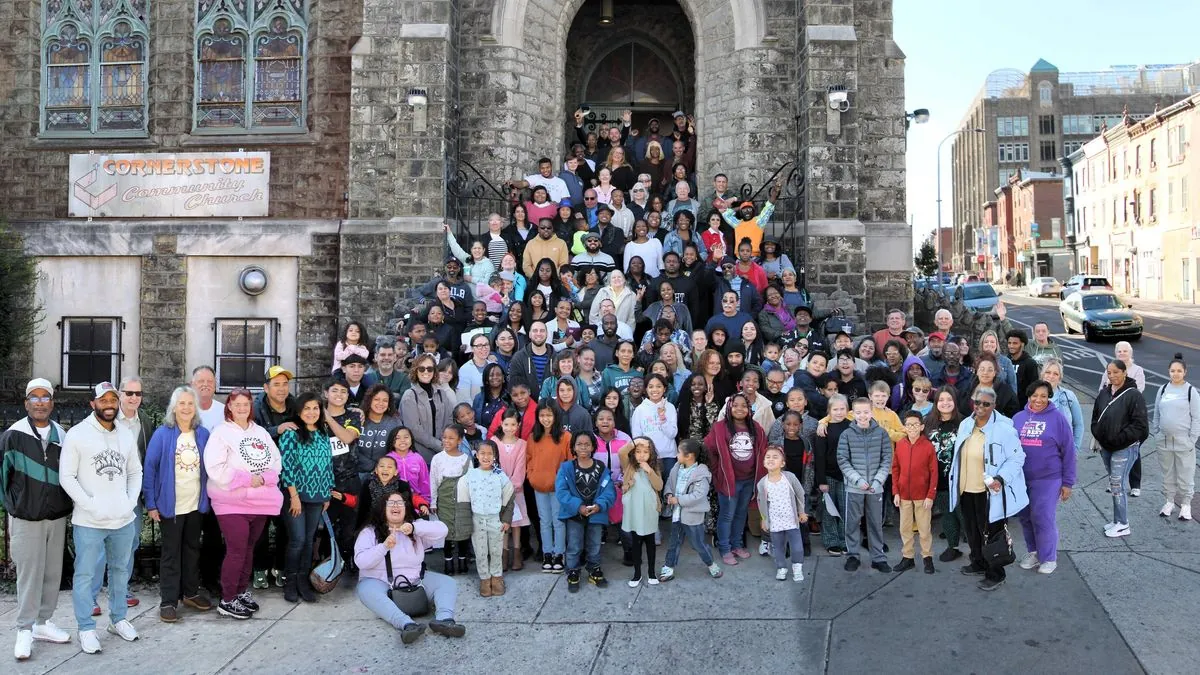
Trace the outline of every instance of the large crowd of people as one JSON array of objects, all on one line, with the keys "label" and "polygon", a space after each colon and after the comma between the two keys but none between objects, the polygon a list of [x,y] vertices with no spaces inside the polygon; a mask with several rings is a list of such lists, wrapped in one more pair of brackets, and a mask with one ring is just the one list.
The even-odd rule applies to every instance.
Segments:
[{"label": "large crowd of people", "polygon": [[[696,186],[691,120],[677,113],[670,133],[630,133],[629,123],[580,137],[556,175],[551,159],[511,185],[523,195],[509,214],[493,214],[482,238],[460,243],[448,226],[444,273],[420,289],[425,300],[396,333],[374,341],[363,323],[348,322],[333,349],[329,379],[318,389],[301,387],[288,369],[271,366],[257,395],[239,387],[217,401],[212,367],[196,366],[189,383],[172,389],[161,427],[146,424],[139,378],[94,387],[91,416],[66,431],[52,420],[55,388],[43,378],[27,383],[25,417],[3,435],[3,490],[18,577],[16,659],[30,658],[32,641],[69,642],[69,634],[52,624],[69,517],[75,552],[72,602],[83,652],[99,652],[97,591],[107,568],[109,632],[127,641],[138,637],[126,615],[131,564],[144,517],[158,522],[161,538],[159,618],[165,622],[212,609],[235,620],[250,619],[259,608],[254,594],[277,585],[289,602],[319,602],[314,562],[339,559],[360,601],[411,643],[428,631],[455,638],[467,630],[453,618],[457,593],[504,596],[506,576],[527,569],[565,575],[568,592],[609,585],[600,554],[605,542],[621,547],[627,585],[660,585],[682,575],[722,576],[756,553],[773,558],[776,580],[803,582],[806,556],[840,556],[849,574],[866,562],[881,574],[920,568],[927,573],[970,552],[961,574],[980,576],[979,587],[990,592],[1005,582],[1005,522],[1019,516],[1026,542],[1019,567],[1050,575],[1056,569],[1056,504],[1070,498],[1087,429],[1109,472],[1113,509],[1108,538],[1130,534],[1127,498],[1140,494],[1139,446],[1154,435],[1165,472],[1163,515],[1190,519],[1200,407],[1181,358],[1174,361],[1150,417],[1130,345],[1118,344],[1088,421],[1064,380],[1061,358],[1044,324],[971,338],[956,332],[950,312],[939,311],[927,334],[897,308],[874,334],[815,314],[791,261],[764,232],[779,188],[761,205],[737,199],[720,173],[702,195]],[[898,524],[903,547],[893,568],[882,532]],[[681,549],[685,539],[702,566],[689,570]],[[946,544],[934,551],[934,522]],[[475,574],[470,590],[454,577]]]}]

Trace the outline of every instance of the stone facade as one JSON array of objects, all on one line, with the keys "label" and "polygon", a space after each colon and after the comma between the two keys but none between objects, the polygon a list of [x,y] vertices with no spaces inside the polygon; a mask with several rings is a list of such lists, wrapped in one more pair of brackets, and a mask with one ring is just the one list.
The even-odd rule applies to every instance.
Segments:
[{"label": "stone facade", "polygon": [[141,361],[137,373],[144,379],[146,391],[168,392],[173,384],[191,379],[180,346],[185,343],[185,333],[187,272],[185,257],[178,254],[178,237],[172,234],[154,234],[151,252],[141,257],[141,320],[140,347]]}]

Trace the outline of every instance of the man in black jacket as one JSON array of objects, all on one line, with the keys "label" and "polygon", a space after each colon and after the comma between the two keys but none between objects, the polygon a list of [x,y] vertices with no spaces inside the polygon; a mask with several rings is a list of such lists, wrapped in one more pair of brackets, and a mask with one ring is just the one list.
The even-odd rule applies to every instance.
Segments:
[{"label": "man in black jacket", "polygon": [[1025,349],[1029,338],[1023,329],[1013,329],[1006,334],[1008,350],[1017,375],[1017,397],[1019,406],[1024,410],[1028,397],[1027,390],[1029,386],[1040,379],[1040,368],[1036,361]]},{"label": "man in black jacket", "polygon": [[510,361],[509,384],[522,383],[529,387],[530,392],[540,392],[543,380],[552,373],[550,365],[553,355],[553,349],[547,344],[548,332],[546,324],[540,321],[534,321],[529,328],[530,344],[514,353]]},{"label": "man in black jacket", "polygon": [[[254,407],[254,422],[263,427],[276,443],[283,433],[297,428],[294,422],[288,421],[292,415],[295,401],[289,390],[293,374],[282,366],[274,365],[267,370],[263,393],[257,397]],[[280,514],[270,516],[255,547],[254,558],[253,588],[265,589],[269,584],[268,572],[275,577],[275,584],[280,587],[284,586],[283,573],[287,543],[287,527],[282,515],[285,507],[281,507]],[[270,530],[273,525],[275,532],[274,550],[272,550]]]},{"label": "man in black jacket", "polygon": [[30,658],[33,640],[63,643],[70,642],[70,635],[49,621],[57,606],[62,569],[67,517],[72,512],[73,502],[59,484],[59,463],[64,430],[50,419],[53,408],[53,386],[46,379],[38,378],[27,383],[25,394],[26,417],[16,422],[0,436],[0,487],[5,511],[11,516],[10,551],[16,570],[17,611],[16,616],[18,631],[14,654],[19,661]]}]

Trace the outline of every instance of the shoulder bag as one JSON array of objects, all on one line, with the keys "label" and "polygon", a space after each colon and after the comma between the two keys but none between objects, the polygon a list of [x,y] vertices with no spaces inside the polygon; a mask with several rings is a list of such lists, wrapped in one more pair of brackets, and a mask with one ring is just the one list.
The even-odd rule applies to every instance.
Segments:
[{"label": "shoulder bag", "polygon": [[320,563],[310,572],[310,583],[317,592],[324,594],[331,592],[336,587],[344,569],[344,561],[341,555],[337,539],[329,517],[327,511],[322,514],[323,522],[331,543],[331,556]]},{"label": "shoulder bag", "polygon": [[[1003,567],[1012,564],[1016,559],[1011,536],[1007,527],[1007,517],[1000,529],[987,534],[982,551],[983,560],[990,566]],[[1007,502],[1006,497],[1007,485],[1002,482],[1001,493],[1003,512],[1007,514]],[[992,449],[989,445],[989,463],[994,464],[992,457]],[[988,489],[989,497],[989,513],[991,494]]]},{"label": "shoulder bag", "polygon": [[429,601],[420,577],[414,582],[404,575],[394,575],[393,571],[390,550],[385,556],[386,571],[389,585],[388,596],[400,611],[410,617],[420,617],[429,613],[430,608]]}]

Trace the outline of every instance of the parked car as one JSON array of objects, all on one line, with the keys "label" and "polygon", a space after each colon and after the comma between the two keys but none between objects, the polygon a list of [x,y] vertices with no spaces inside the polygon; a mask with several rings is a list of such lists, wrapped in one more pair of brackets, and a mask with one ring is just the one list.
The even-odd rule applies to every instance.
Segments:
[{"label": "parked car", "polygon": [[1063,288],[1062,284],[1055,277],[1036,277],[1028,284],[1029,294],[1032,297],[1040,297],[1048,295],[1055,296],[1059,296]]},{"label": "parked car", "polygon": [[1100,337],[1124,337],[1134,341],[1140,339],[1143,331],[1143,319],[1132,310],[1132,304],[1126,304],[1112,291],[1076,291],[1060,303],[1059,309],[1064,329],[1068,334],[1082,332],[1088,342]]},{"label": "parked car", "polygon": [[954,289],[955,296],[961,295],[964,305],[977,312],[990,313],[994,310],[1001,294],[997,292],[989,282],[967,282],[959,285]]},{"label": "parked car", "polygon": [[1102,276],[1086,275],[1075,275],[1070,278],[1062,287],[1059,293],[1060,300],[1065,300],[1073,293],[1078,291],[1099,290],[1104,290],[1111,291],[1112,287],[1108,279]]}]

